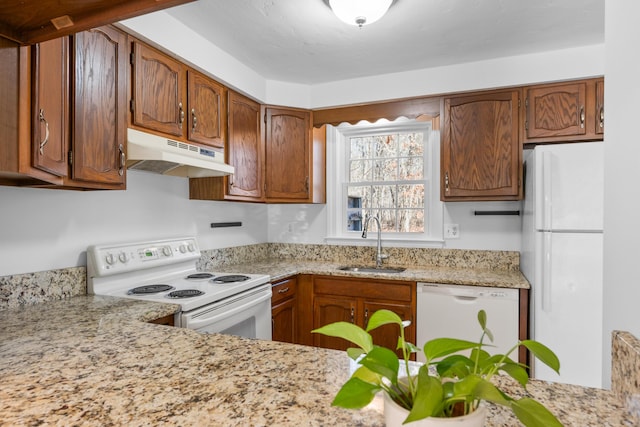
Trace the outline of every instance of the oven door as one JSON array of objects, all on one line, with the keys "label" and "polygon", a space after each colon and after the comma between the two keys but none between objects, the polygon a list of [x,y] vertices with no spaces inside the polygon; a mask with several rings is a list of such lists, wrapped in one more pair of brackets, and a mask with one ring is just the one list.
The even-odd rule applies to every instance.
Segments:
[{"label": "oven door", "polygon": [[180,313],[180,326],[186,328],[193,329],[201,333],[221,333],[267,340],[271,340],[271,285],[269,283],[209,305],[187,312]]}]

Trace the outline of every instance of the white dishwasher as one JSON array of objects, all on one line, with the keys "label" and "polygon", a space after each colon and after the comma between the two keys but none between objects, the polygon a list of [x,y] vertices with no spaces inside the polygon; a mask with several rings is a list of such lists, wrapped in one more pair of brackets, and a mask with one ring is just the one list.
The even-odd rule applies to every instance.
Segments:
[{"label": "white dishwasher", "polygon": [[[483,341],[496,347],[485,348],[490,354],[499,353],[506,353],[518,341],[519,323],[519,293],[518,289],[489,287],[422,283],[418,282],[417,287],[417,314],[416,325],[417,345],[421,349],[426,341],[436,338],[444,337],[478,341],[482,333],[477,318],[478,311],[484,309],[487,314],[487,326],[494,335],[494,343],[487,338]],[[419,351],[417,361],[425,361],[423,353]],[[517,360],[517,351],[511,354],[512,359]]]}]

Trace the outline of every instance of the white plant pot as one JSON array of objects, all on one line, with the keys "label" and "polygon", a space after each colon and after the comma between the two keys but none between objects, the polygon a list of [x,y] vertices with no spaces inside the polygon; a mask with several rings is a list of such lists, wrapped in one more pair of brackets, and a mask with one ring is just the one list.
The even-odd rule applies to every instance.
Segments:
[{"label": "white plant pot", "polygon": [[430,417],[402,425],[403,421],[407,418],[409,411],[395,403],[385,392],[384,395],[384,412],[386,427],[401,427],[405,426],[410,427],[483,427],[486,416],[486,407],[480,406],[477,410],[470,414],[462,416],[450,418],[436,418]]}]

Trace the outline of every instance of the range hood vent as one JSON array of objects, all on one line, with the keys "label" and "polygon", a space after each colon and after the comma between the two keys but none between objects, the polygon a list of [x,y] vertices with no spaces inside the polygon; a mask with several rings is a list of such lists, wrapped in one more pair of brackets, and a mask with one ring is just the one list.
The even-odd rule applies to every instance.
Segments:
[{"label": "range hood vent", "polygon": [[160,174],[193,178],[212,177],[234,174],[234,167],[224,163],[224,151],[210,148],[204,148],[194,145],[165,138],[133,129],[128,129],[127,165],[128,169],[145,171]]}]

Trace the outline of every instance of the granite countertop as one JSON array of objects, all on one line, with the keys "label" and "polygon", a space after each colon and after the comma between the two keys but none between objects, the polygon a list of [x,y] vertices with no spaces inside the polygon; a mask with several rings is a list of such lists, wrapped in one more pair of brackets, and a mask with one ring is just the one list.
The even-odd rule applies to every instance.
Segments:
[{"label": "granite countertop", "polygon": [[[330,401],[349,374],[349,362],[344,352],[276,342],[254,340],[217,334],[201,335],[193,331],[143,322],[174,313],[178,306],[109,297],[80,296],[66,299],[0,311],[0,401],[0,425],[116,425],[139,426],[145,425],[286,426],[383,426],[380,399],[364,410],[352,411],[331,407]],[[566,426],[637,426],[637,421],[610,391],[533,381],[529,388],[530,393],[550,408]],[[508,411],[491,406],[486,426],[513,426],[519,424]]]},{"label": "granite countertop", "polygon": [[216,267],[216,271],[227,272],[239,271],[245,273],[268,274],[273,282],[296,274],[308,274],[385,279],[463,285],[529,289],[530,285],[520,271],[471,268],[429,267],[408,267],[402,273],[384,273],[354,272],[338,270],[340,267],[351,264],[341,263],[287,260],[279,260],[275,259],[255,262],[248,264],[234,264]]}]

